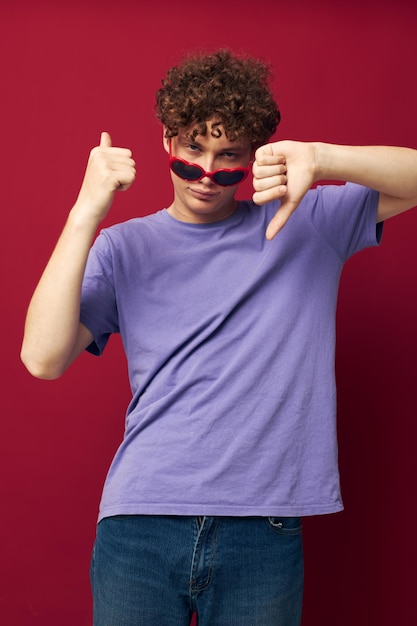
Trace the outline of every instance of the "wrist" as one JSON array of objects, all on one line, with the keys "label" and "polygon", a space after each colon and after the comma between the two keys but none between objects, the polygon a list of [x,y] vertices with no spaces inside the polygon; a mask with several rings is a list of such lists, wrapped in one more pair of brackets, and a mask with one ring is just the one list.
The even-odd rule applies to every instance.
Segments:
[{"label": "wrist", "polygon": [[68,217],[68,223],[73,229],[78,231],[83,230],[90,232],[91,231],[95,232],[102,221],[103,217],[92,211],[90,206],[84,203],[78,199],[70,211]]},{"label": "wrist", "polygon": [[332,175],[331,171],[332,167],[332,159],[331,150],[332,146],[329,144],[321,142],[313,142],[312,145],[314,153],[314,182],[327,179],[332,179]]},{"label": "wrist", "polygon": [[352,151],[352,147],[343,145],[334,144],[319,142],[314,143],[317,163],[317,176],[316,181],[321,180],[329,180],[346,181],[352,173],[351,170],[351,164],[355,162]]}]

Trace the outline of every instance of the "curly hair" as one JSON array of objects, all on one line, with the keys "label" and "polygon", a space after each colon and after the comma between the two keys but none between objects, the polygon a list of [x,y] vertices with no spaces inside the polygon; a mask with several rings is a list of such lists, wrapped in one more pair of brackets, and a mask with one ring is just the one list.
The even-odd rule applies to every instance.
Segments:
[{"label": "curly hair", "polygon": [[248,137],[253,147],[267,142],[280,122],[280,113],[272,95],[269,85],[271,74],[269,66],[262,60],[249,57],[237,56],[227,49],[221,49],[212,53],[197,53],[185,58],[182,64],[170,68],[162,82],[162,87],[156,92],[156,116],[166,128],[165,137],[170,138],[176,136],[180,130],[194,125],[193,140],[198,134],[207,135],[207,120],[215,120],[210,133],[214,136],[221,136],[219,125],[223,126],[227,138],[232,141],[241,136]]}]

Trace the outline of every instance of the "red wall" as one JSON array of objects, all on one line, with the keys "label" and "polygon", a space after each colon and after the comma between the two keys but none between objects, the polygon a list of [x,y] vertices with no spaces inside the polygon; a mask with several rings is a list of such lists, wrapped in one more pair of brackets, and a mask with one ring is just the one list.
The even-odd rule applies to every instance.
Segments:
[{"label": "red wall", "polygon": [[[123,416],[130,395],[119,341],[114,337],[103,360],[84,355],[62,379],[49,383],[30,378],[18,359],[27,303],[77,193],[87,156],[103,128],[110,131],[116,144],[132,147],[138,164],[138,178],[132,190],[118,197],[108,222],[155,211],[170,202],[171,192],[160,128],[153,116],[153,96],[166,69],[190,48],[226,45],[271,59],[275,69],[277,97],[284,117],[276,137],[335,142],[400,144],[417,147],[416,4],[411,0],[342,3],[275,0],[201,3],[184,0],[148,2],[43,1],[3,0],[0,5],[1,110],[2,322],[0,473],[0,623],[6,626],[87,626],[91,625],[88,568],[100,493],[106,470],[123,431]],[[415,210],[386,224],[383,247],[362,253],[348,263],[342,280],[338,318],[339,435],[345,513],[305,521],[306,584],[304,626],[400,625],[413,623],[415,613],[414,564],[417,554],[417,539],[414,530],[417,423],[416,360],[417,326]]]}]

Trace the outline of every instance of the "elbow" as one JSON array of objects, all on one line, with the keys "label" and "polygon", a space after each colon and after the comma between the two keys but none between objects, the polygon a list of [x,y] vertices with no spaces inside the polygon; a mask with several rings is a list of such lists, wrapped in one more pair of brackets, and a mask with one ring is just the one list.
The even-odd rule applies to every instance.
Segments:
[{"label": "elbow", "polygon": [[38,379],[45,380],[54,380],[59,378],[63,374],[65,370],[64,368],[60,368],[55,365],[38,360],[32,357],[25,352],[24,348],[22,348],[20,356],[22,362],[25,367],[30,374],[34,377]]}]

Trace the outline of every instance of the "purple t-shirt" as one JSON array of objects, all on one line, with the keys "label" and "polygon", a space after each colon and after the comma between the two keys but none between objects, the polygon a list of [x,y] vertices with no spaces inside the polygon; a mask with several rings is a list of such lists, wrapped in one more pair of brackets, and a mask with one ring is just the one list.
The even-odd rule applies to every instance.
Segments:
[{"label": "purple t-shirt", "polygon": [[340,274],[344,263],[354,252],[379,242],[382,226],[376,226],[378,193],[355,184],[325,186],[309,191],[283,230],[271,242],[265,239],[266,226],[277,209],[277,203],[259,207],[250,202],[240,202],[235,214],[222,221],[206,225],[178,222],[165,210],[111,227],[100,232],[90,253],[83,286],[81,321],[92,331],[95,341],[88,350],[100,355],[111,333],[120,332],[127,356],[132,396],[126,415],[125,435],[107,475],[98,518],[119,514],[168,514],[172,515],[293,516],[332,513],[342,509],[337,458],[335,371],[335,311]]}]

